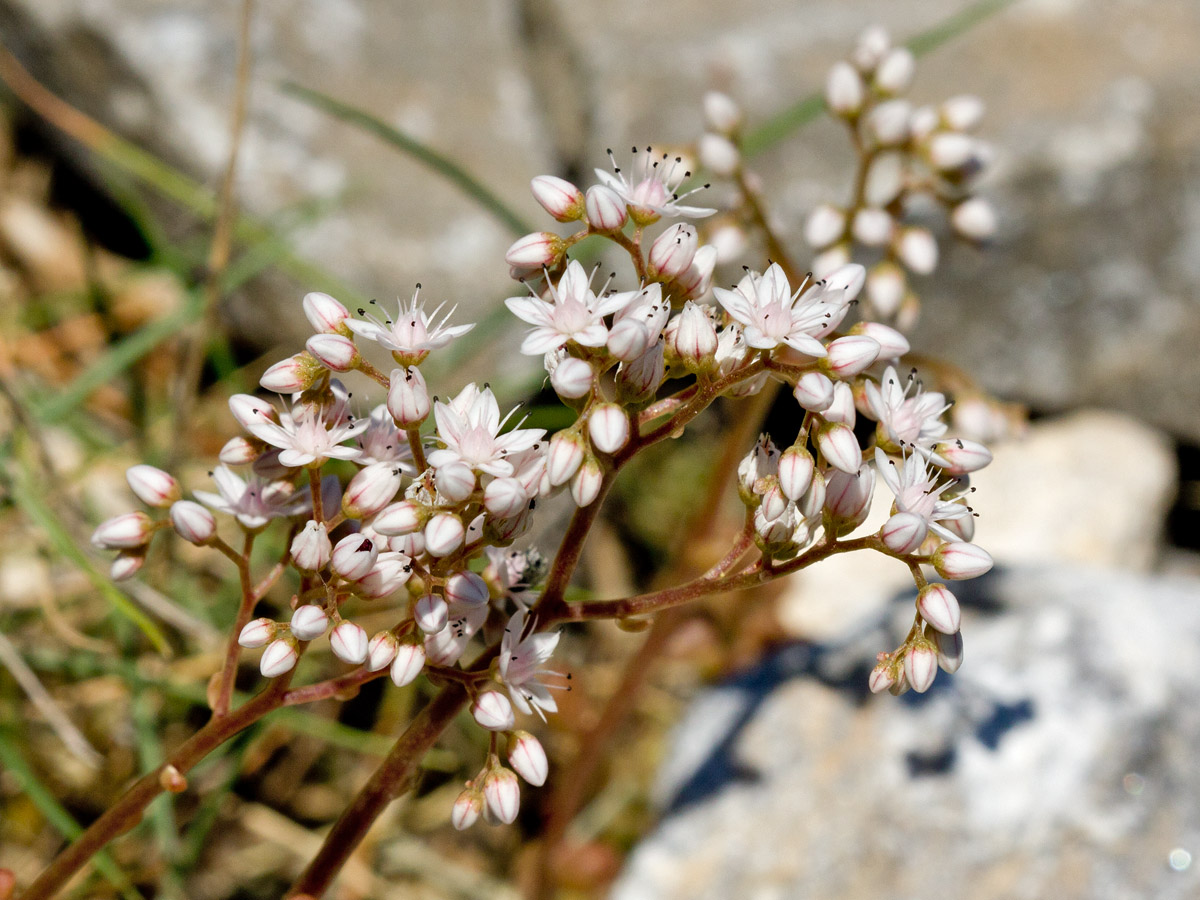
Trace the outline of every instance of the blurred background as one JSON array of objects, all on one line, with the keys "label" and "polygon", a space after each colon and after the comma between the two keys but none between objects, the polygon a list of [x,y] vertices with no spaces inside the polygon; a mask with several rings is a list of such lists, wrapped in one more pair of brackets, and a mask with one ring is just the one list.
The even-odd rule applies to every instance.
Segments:
[{"label": "blurred background", "polygon": [[[342,897],[507,897],[547,866],[562,896],[634,898],[1184,898],[1200,891],[1200,782],[1192,758],[1200,733],[1200,387],[1200,6],[1192,0],[1098,0],[778,2],[494,0],[429,4],[358,0],[261,0],[251,8],[249,98],[234,190],[240,212],[202,384],[178,467],[199,479],[232,429],[222,401],[306,339],[298,298],[311,289],[391,304],[420,281],[428,298],[459,305],[457,320],[486,323],[443,371],[444,392],[486,376],[514,403],[536,389],[541,377],[506,347],[519,328],[496,310],[514,290],[502,254],[520,232],[547,226],[527,183],[543,172],[591,183],[608,147],[697,139],[704,91],[719,88],[741,103],[751,130],[810,97],[866,24],[884,24],[897,40],[941,35],[918,61],[914,102],[976,93],[989,107],[980,133],[997,153],[982,190],[998,208],[999,234],[985,250],[945,241],[939,271],[915,282],[923,306],[913,345],[963,368],[999,398],[1029,407],[1032,422],[977,479],[978,542],[997,557],[997,571],[963,589],[966,665],[922,697],[866,697],[866,669],[904,633],[906,576],[885,563],[839,560],[761,596],[727,598],[663,628],[654,666],[636,653],[646,637],[599,624],[563,642],[580,685],[543,736],[564,778],[618,685],[638,681],[636,705],[620,712],[573,825],[544,854],[547,814],[563,787],[527,792],[519,829],[448,830],[449,805],[481,753],[469,728],[447,737],[417,795],[396,805],[338,886]],[[176,0],[0,0],[0,41],[5,49],[0,110],[0,429],[5,433],[0,528],[0,862],[28,881],[73,829],[205,719],[203,683],[214,667],[223,612],[236,606],[220,567],[177,549],[192,578],[151,570],[141,584],[103,589],[103,562],[82,547],[95,521],[130,508],[123,468],[167,455],[174,427],[167,381],[179,362],[178,333],[203,315],[215,193],[228,159],[242,4]],[[75,890],[77,896],[276,897],[318,844],[320,832],[377,763],[418,698],[411,692],[364,690],[363,696],[253,728],[197,774],[194,791],[164,803]],[[606,597],[648,585],[677,549],[673,528],[703,489],[661,495],[652,479],[694,483],[720,421],[629,474],[606,525],[589,545],[588,587]],[[842,127],[820,117],[784,133],[749,160],[789,250],[803,262],[802,222],[817,203],[844,200],[854,164]],[[439,151],[487,186],[511,212],[506,218],[420,159],[420,147]],[[754,245],[737,262],[764,265]],[[159,653],[143,619],[171,649]],[[418,143],[404,151],[388,127]]]}]

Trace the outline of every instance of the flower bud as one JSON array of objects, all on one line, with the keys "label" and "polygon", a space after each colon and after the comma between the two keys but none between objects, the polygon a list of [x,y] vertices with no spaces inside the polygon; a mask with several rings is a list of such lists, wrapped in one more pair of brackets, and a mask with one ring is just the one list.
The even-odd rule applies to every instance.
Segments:
[{"label": "flower bud", "polygon": [[945,634],[935,630],[932,635],[937,651],[938,666],[949,674],[953,674],[961,665],[963,658],[963,642],[960,630],[950,634]]},{"label": "flower bud", "polygon": [[421,631],[428,635],[437,634],[445,628],[448,621],[449,613],[448,606],[444,598],[435,594],[427,594],[420,597],[414,606],[413,614],[414,620]]},{"label": "flower bud", "polygon": [[667,332],[667,341],[669,348],[690,371],[696,372],[710,370],[714,366],[718,340],[715,326],[706,308],[689,300],[685,302],[683,309],[671,322]]},{"label": "flower bud", "polygon": [[356,665],[364,663],[367,659],[368,649],[368,638],[364,629],[355,623],[347,621],[342,621],[335,627],[330,635],[330,647],[335,656],[345,662]]},{"label": "flower bud", "polygon": [[928,624],[942,634],[953,634],[961,628],[961,617],[960,606],[956,598],[944,584],[934,583],[926,586],[919,593],[917,601],[917,609]]},{"label": "flower bud", "polygon": [[400,646],[399,639],[390,631],[376,633],[368,643],[367,651],[366,668],[371,672],[379,671],[389,666],[396,657]]},{"label": "flower bud", "polygon": [[857,527],[865,518],[869,508],[875,480],[875,470],[869,466],[864,466],[855,474],[850,474],[840,471],[834,471],[826,480],[825,508],[844,525]]},{"label": "flower bud", "polygon": [[879,360],[887,360],[896,359],[908,353],[911,348],[909,342],[904,335],[892,327],[875,322],[864,321],[858,323],[851,328],[850,333],[865,335],[873,339],[880,345]]},{"label": "flower bud", "polygon": [[443,498],[451,503],[461,503],[471,496],[476,487],[476,477],[474,471],[463,462],[452,462],[436,469],[434,481],[439,493]]},{"label": "flower bud", "polygon": [[[825,290],[830,292],[839,290],[843,291],[843,300],[848,301],[855,299],[863,287],[865,280],[865,268],[859,263],[847,262],[837,267],[824,276]],[[831,330],[833,326],[827,326],[826,333]]]},{"label": "flower bud", "polygon": [[357,519],[367,518],[381,511],[391,503],[400,489],[402,482],[402,474],[400,468],[393,462],[378,462],[366,466],[358,471],[347,486],[341,502],[342,510],[348,518]]},{"label": "flower bud", "polygon": [[558,362],[550,377],[550,383],[557,394],[561,397],[567,399],[578,399],[588,395],[592,390],[594,382],[594,372],[591,365],[584,360],[573,357],[566,357]]},{"label": "flower bud", "polygon": [[398,368],[392,370],[387,398],[387,409],[399,427],[406,429],[418,426],[429,416],[431,406],[425,380],[419,369],[414,367]]},{"label": "flower bud", "polygon": [[868,682],[869,689],[873,693],[879,693],[890,688],[895,680],[891,659],[885,654],[880,654],[885,657],[879,661],[871,671]]},{"label": "flower bud", "polygon": [[881,528],[879,534],[884,545],[894,553],[904,556],[918,550],[928,533],[928,524],[921,516],[908,512],[898,512],[890,517]]},{"label": "flower bud", "polygon": [[283,394],[290,394],[306,390],[313,385],[322,372],[322,367],[312,355],[306,352],[302,352],[269,367],[261,377],[259,383],[264,389]]},{"label": "flower bud", "polygon": [[218,454],[219,461],[226,466],[238,466],[252,464],[263,451],[263,445],[259,442],[248,439],[242,436],[235,436],[224,444]]},{"label": "flower bud", "polygon": [[819,363],[822,369],[841,379],[850,378],[866,370],[876,361],[881,351],[879,343],[872,338],[865,335],[846,335],[831,342],[826,346],[827,354]]},{"label": "flower bud", "polygon": [[131,550],[121,550],[113,561],[110,567],[110,576],[113,581],[122,581],[130,578],[137,574],[144,565],[146,558],[143,547]]},{"label": "flower bud", "polygon": [[282,638],[274,641],[267,646],[260,659],[260,671],[263,676],[269,678],[275,678],[292,670],[298,659],[297,647],[291,638]]},{"label": "flower bud", "polygon": [[893,95],[902,93],[908,89],[911,84],[915,68],[915,61],[912,53],[904,47],[897,47],[889,51],[879,63],[874,73],[874,85],[882,92]]},{"label": "flower bud", "polygon": [[531,190],[538,203],[553,217],[560,222],[578,221],[583,218],[585,210],[585,198],[579,188],[570,182],[558,177],[549,175],[540,175],[531,180]]},{"label": "flower bud", "polygon": [[822,412],[827,409],[833,401],[834,397],[833,382],[825,375],[819,372],[809,372],[799,378],[793,391],[793,395],[801,407],[812,412]]},{"label": "flower bud", "polygon": [[926,640],[922,640],[909,646],[905,654],[903,665],[906,678],[909,684],[915,692],[920,693],[927,691],[934,681],[938,668],[938,656],[934,645]]},{"label": "flower bud", "polygon": [[793,501],[799,500],[809,489],[812,483],[815,465],[813,458],[806,448],[798,444],[789,447],[781,454],[778,465],[778,482],[784,496]]},{"label": "flower bud", "polygon": [[846,220],[845,213],[836,207],[828,204],[823,204],[815,208],[809,216],[805,224],[804,231],[805,240],[816,250],[822,250],[840,240],[844,236]]},{"label": "flower bud", "polygon": [[431,556],[440,558],[448,555],[462,546],[465,536],[465,529],[460,518],[452,513],[439,513],[431,518],[425,527],[424,534],[426,550]]},{"label": "flower bud", "polygon": [[374,531],[381,535],[390,536],[400,536],[410,534],[421,529],[423,525],[424,516],[422,508],[412,501],[404,500],[390,505],[377,514],[371,523]]},{"label": "flower bud", "polygon": [[507,758],[514,771],[528,783],[535,786],[543,785],[548,775],[548,760],[544,748],[535,736],[525,731],[516,731],[509,737]]},{"label": "flower bud", "polygon": [[933,462],[939,466],[948,474],[957,476],[980,470],[991,463],[993,456],[986,446],[981,443],[965,439],[954,439],[937,442],[931,448],[934,455]]},{"label": "flower bud", "polygon": [[964,580],[978,577],[990,571],[994,563],[992,558],[985,549],[968,542],[953,541],[941,545],[934,551],[931,562],[940,576],[954,580]]},{"label": "flower bud", "polygon": [[859,210],[855,215],[852,228],[854,237],[864,246],[877,247],[887,244],[893,234],[894,222],[891,215],[884,210],[875,208],[865,208]]},{"label": "flower bud", "polygon": [[903,229],[895,248],[897,254],[906,267],[918,274],[929,275],[935,270],[938,260],[938,249],[936,241],[931,232],[919,226],[912,226]]},{"label": "flower bud", "polygon": [[878,104],[867,116],[866,125],[876,144],[881,147],[892,147],[902,145],[909,137],[909,118],[912,108],[908,100],[894,99]]},{"label": "flower bud", "polygon": [[846,474],[854,475],[862,465],[862,456],[861,449],[852,427],[836,422],[826,422],[819,426],[816,433],[817,445],[826,461],[835,468]]},{"label": "flower bud", "polygon": [[893,262],[886,260],[873,265],[868,275],[866,284],[867,296],[875,310],[881,315],[887,317],[893,316],[899,309],[907,288],[906,277],[903,270]]},{"label": "flower bud", "polygon": [[509,265],[517,268],[539,270],[552,267],[560,260],[565,250],[565,244],[558,235],[548,232],[535,232],[519,238],[506,250],[505,259]]},{"label": "flower bud", "polygon": [[324,635],[328,628],[328,618],[325,612],[321,607],[312,604],[300,605],[294,612],[290,624],[291,632],[296,639],[303,641],[312,641]]},{"label": "flower bud", "polygon": [[929,138],[927,149],[930,164],[936,169],[943,172],[953,172],[967,166],[976,154],[977,141],[970,136],[956,132],[937,132]]},{"label": "flower bud", "polygon": [[577,506],[581,508],[589,506],[599,494],[603,483],[603,470],[595,459],[589,457],[583,464],[571,482],[570,493]]},{"label": "flower bud", "polygon": [[983,242],[994,236],[997,225],[995,211],[988,201],[979,197],[972,197],[955,206],[950,217],[952,226],[963,238]]},{"label": "flower bud", "polygon": [[612,454],[623,448],[629,439],[629,418],[620,406],[610,403],[601,403],[592,408],[588,421],[589,433],[593,447],[602,452]]},{"label": "flower bud", "polygon": [[648,400],[660,386],[665,376],[664,346],[662,342],[657,342],[642,355],[632,362],[623,362],[618,369],[616,376],[617,398],[623,404],[639,403]]},{"label": "flower bud", "polygon": [[349,329],[343,324],[350,316],[349,310],[338,301],[326,293],[310,292],[303,297],[302,305],[305,316],[314,330],[319,333],[346,334]]},{"label": "flower bud", "polygon": [[473,572],[467,571],[460,571],[450,576],[447,580],[445,586],[445,596],[448,602],[463,604],[471,606],[481,606],[487,603],[491,597],[487,584],[481,576]]},{"label": "flower bud", "polygon": [[212,539],[216,530],[215,518],[207,508],[193,501],[181,500],[172,504],[169,514],[172,524],[177,534],[185,540],[196,545],[203,545]]},{"label": "flower bud", "polygon": [[657,339],[657,334],[652,333],[647,322],[630,316],[617,320],[609,331],[606,341],[606,347],[613,356],[622,361],[628,361],[636,359],[646,352],[652,342]]},{"label": "flower bud", "polygon": [[516,775],[508,769],[498,768],[489,772],[483,783],[483,793],[488,810],[495,819],[504,824],[511,824],[515,819],[519,811],[520,799],[520,790]]},{"label": "flower bud", "polygon": [[698,146],[698,154],[701,164],[717,176],[727,178],[733,176],[741,166],[741,154],[736,145],[725,136],[712,133],[706,133],[701,136]]},{"label": "flower bud", "polygon": [[827,77],[825,91],[825,101],[831,112],[844,118],[855,118],[861,110],[865,97],[865,86],[859,73],[848,63],[839,60],[830,70]]},{"label": "flower bud", "polygon": [[765,479],[768,483],[766,490],[762,493],[760,508],[765,519],[777,519],[784,515],[789,499],[782,491],[777,481],[773,479]]},{"label": "flower bud", "polygon": [[378,554],[376,543],[360,534],[351,534],[339,540],[332,550],[330,564],[333,571],[348,581],[356,581],[364,576],[375,564]]},{"label": "flower bud", "polygon": [[957,131],[972,131],[982,119],[984,112],[984,102],[979,98],[972,95],[959,95],[948,99],[941,104],[939,112],[942,120],[948,128]]},{"label": "flower bud", "polygon": [[380,599],[390,596],[406,584],[412,573],[411,558],[406,554],[393,552],[379,554],[373,566],[356,583],[354,589],[356,594],[366,599]]},{"label": "flower bud", "polygon": [[484,490],[484,507],[491,516],[504,519],[516,516],[527,507],[530,499],[520,481],[510,477],[494,478]]},{"label": "flower bud", "polygon": [[592,230],[599,233],[615,233],[623,227],[628,217],[628,213],[625,202],[614,190],[604,185],[594,185],[587,190],[585,201],[587,220]]},{"label": "flower bud", "polygon": [[878,66],[891,47],[891,39],[886,29],[879,25],[870,25],[859,36],[852,54],[853,61],[858,68],[865,72],[871,72]]},{"label": "flower bud", "polygon": [[400,644],[392,662],[389,674],[394,684],[399,687],[403,687],[413,682],[420,673],[426,663],[426,652],[422,643],[406,643]]},{"label": "flower bud", "polygon": [[708,91],[702,99],[702,105],[704,121],[707,127],[718,133],[728,135],[733,134],[740,127],[742,120],[742,112],[736,101],[726,94],[715,91]]},{"label": "flower bud", "polygon": [[905,185],[907,164],[905,155],[899,152],[878,153],[868,169],[863,189],[863,196],[867,205],[878,208],[886,207],[898,198]]},{"label": "flower bud", "polygon": [[310,337],[306,342],[306,350],[323,366],[337,372],[345,372],[354,369],[361,359],[358,349],[352,340],[342,335],[321,333]]},{"label": "flower bud", "polygon": [[136,511],[108,519],[98,526],[91,537],[91,543],[96,547],[102,549],[132,549],[142,547],[148,543],[156,528],[154,521],[144,512]]},{"label": "flower bud", "polygon": [[798,511],[805,520],[814,520],[820,518],[825,504],[827,490],[825,476],[819,471],[814,471],[811,486],[797,502]]},{"label": "flower bud", "polygon": [[245,625],[239,634],[238,643],[242,648],[255,649],[265,646],[274,639],[277,629],[276,623],[268,618],[256,618]]},{"label": "flower bud", "polygon": [[582,436],[577,431],[559,431],[551,437],[547,457],[547,475],[551,486],[557,487],[571,479],[578,470],[584,459],[585,445]]},{"label": "flower bud", "polygon": [[[718,247],[711,244],[700,247],[696,252],[686,272],[676,277],[675,282],[686,298],[697,299],[705,295],[711,287],[713,274],[717,260]],[[724,234],[738,229],[723,229]]]},{"label": "flower bud", "polygon": [[454,828],[459,831],[467,830],[477,821],[483,809],[484,801],[482,794],[476,790],[468,788],[460,793],[453,805],[451,813],[451,821]]},{"label": "flower bud", "polygon": [[471,707],[471,713],[475,720],[481,727],[493,731],[506,731],[512,729],[515,723],[514,711],[508,697],[498,691],[488,690],[480,693]]},{"label": "flower bud", "polygon": [[655,239],[651,245],[647,260],[648,272],[652,278],[673,279],[685,273],[690,265],[698,247],[698,235],[695,227],[686,223],[677,223],[667,229]]},{"label": "flower bud", "polygon": [[151,507],[165,508],[181,498],[181,491],[179,483],[174,477],[162,470],[150,465],[140,464],[126,470],[126,478],[133,493],[144,503]]}]

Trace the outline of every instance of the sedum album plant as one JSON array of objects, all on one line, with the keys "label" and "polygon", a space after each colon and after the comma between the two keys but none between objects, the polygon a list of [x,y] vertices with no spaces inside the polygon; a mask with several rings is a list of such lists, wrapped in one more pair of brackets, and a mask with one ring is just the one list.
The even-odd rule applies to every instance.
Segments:
[{"label": "sedum album plant", "polygon": [[[490,737],[488,751],[448,814],[456,829],[515,821],[524,783],[541,786],[549,776],[547,754],[529,728],[554,711],[569,677],[554,656],[563,623],[644,617],[699,598],[763,585],[843,552],[883,553],[910,569],[916,589],[912,627],[897,648],[882,651],[870,678],[871,691],[927,691],[939,669],[953,673],[963,657],[958,601],[944,582],[983,575],[992,559],[973,543],[968,477],[992,458],[983,444],[949,428],[947,394],[927,388],[905,362],[918,303],[909,276],[930,274],[938,256],[933,231],[907,220],[929,199],[944,205],[958,234],[977,241],[991,234],[995,216],[970,188],[988,153],[971,132],[980,117],[979,101],[960,96],[935,107],[915,107],[902,97],[912,77],[913,56],[873,28],[829,75],[826,104],[848,127],[857,165],[850,201],[816,209],[804,231],[819,254],[812,274],[799,275],[769,221],[755,178],[741,163],[739,108],[723,94],[705,98],[708,128],[694,152],[703,168],[732,185],[735,201],[719,214],[683,187],[693,177],[685,154],[638,146],[585,190],[550,174],[532,179],[533,194],[552,219],[572,230],[535,232],[513,243],[505,259],[523,287],[506,305],[527,327],[519,351],[542,359],[550,384],[574,420],[553,434],[528,424],[519,409],[503,410],[488,386],[451,384],[432,397],[422,365],[472,328],[416,293],[393,312],[349,308],[325,293],[308,293],[302,308],[314,332],[303,351],[270,367],[260,380],[265,395],[234,395],[229,408],[244,432],[223,447],[209,489],[186,492],[171,474],[143,464],[128,470],[129,486],[146,508],[101,523],[92,543],[116,553],[112,577],[134,578],[163,530],[227,557],[242,589],[223,664],[210,686],[211,721],[130,791],[54,862],[24,896],[49,897],[112,836],[129,829],[157,793],[185,789],[187,771],[221,743],[275,709],[348,694],[375,678],[404,686],[424,677],[438,689],[328,835],[290,895],[321,895],[383,808],[412,784],[424,754],[464,708]],[[712,404],[785,391],[799,432],[786,446],[763,434],[747,446],[734,474],[745,520],[723,557],[697,578],[649,594],[568,602],[566,595],[590,530],[620,472],[645,449],[680,434]],[[543,554],[523,541],[547,497],[567,493],[575,509],[557,547]],[[570,257],[572,247],[592,236],[609,241],[629,257],[629,275],[602,275]],[[714,270],[759,236],[772,260],[726,288],[713,286]],[[295,685],[296,664],[315,642],[326,642],[344,670],[328,680]],[[252,549],[268,528],[287,532],[287,555],[265,572],[252,566]],[[263,682],[256,696],[234,706],[234,679],[254,653]],[[378,384],[377,405],[361,407],[337,377],[354,370]],[[285,582],[297,585],[283,614],[254,617],[261,600]],[[392,611],[392,626],[370,635],[354,618],[366,609]],[[877,491],[891,495],[890,512],[877,528],[863,529]],[[971,421],[995,432],[986,404],[976,397]],[[378,369],[363,353],[390,354],[391,367]]]}]

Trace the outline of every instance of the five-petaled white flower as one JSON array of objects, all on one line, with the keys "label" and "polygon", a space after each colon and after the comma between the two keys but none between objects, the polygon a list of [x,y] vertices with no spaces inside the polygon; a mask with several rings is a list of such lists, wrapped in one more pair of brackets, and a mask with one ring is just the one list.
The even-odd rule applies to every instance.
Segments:
[{"label": "five-petaled white flower", "polygon": [[261,421],[247,423],[247,430],[261,440],[281,449],[279,460],[282,465],[290,467],[319,466],[329,459],[357,460],[363,453],[359,447],[343,446],[343,442],[358,436],[368,428],[368,420],[354,420],[347,412],[347,395],[339,383],[330,382],[336,398],[332,405],[310,404],[296,404],[290,413],[280,414],[278,424],[264,416]]},{"label": "five-petaled white flower", "polygon": [[451,340],[468,332],[474,327],[473,323],[455,326],[446,324],[457,307],[452,307],[438,323],[434,321],[445,304],[440,304],[430,313],[425,312],[423,304],[419,302],[420,285],[418,284],[408,307],[401,301],[396,318],[392,320],[386,317],[381,321],[373,316],[368,316],[364,308],[356,311],[368,321],[348,319],[344,322],[354,333],[378,343],[392,352],[393,356],[402,366],[418,365],[432,350],[446,346]]},{"label": "five-petaled white flower", "polygon": [[553,302],[548,302],[535,296],[510,298],[505,301],[506,305],[515,316],[536,327],[524,337],[520,350],[523,354],[539,356],[572,342],[586,347],[599,347],[604,345],[608,335],[604,317],[622,308],[634,295],[630,292],[608,294],[598,298],[591,289],[589,277],[579,261],[571,261],[557,285],[548,285]]},{"label": "five-petaled white flower", "polygon": [[234,515],[243,526],[252,530],[262,528],[272,519],[300,514],[311,509],[311,499],[308,490],[297,491],[292,483],[285,481],[267,481],[256,475],[245,480],[225,466],[218,466],[211,474],[219,493],[195,490],[193,495],[207,506],[230,515]]},{"label": "five-petaled white flower", "polygon": [[495,397],[489,388],[479,389],[471,383],[449,403],[436,402],[434,412],[437,428],[437,437],[446,447],[428,453],[428,463],[437,469],[458,461],[476,471],[499,477],[512,475],[515,467],[509,458],[532,448],[541,441],[545,433],[544,429],[515,429],[501,435],[499,431],[516,410],[501,419]]},{"label": "five-petaled white flower", "polygon": [[534,632],[524,637],[526,613],[519,609],[510,619],[504,631],[498,663],[500,678],[508,690],[514,704],[525,714],[535,711],[543,720],[546,712],[557,712],[557,704],[550,692],[551,688],[562,689],[563,684],[547,683],[544,677],[563,678],[562,674],[541,668],[553,652],[559,640],[559,633]]},{"label": "five-petaled white flower", "polygon": [[411,464],[412,452],[405,436],[400,432],[387,408],[386,404],[379,404],[372,412],[368,420],[368,426],[356,442],[363,454],[357,460],[362,466],[381,462],[392,463],[407,475],[415,475],[415,467]]},{"label": "five-petaled white flower", "polygon": [[697,188],[682,195],[677,194],[679,186],[691,175],[680,156],[672,157],[667,153],[658,154],[649,146],[642,152],[635,146],[632,151],[634,155],[631,178],[627,178],[618,165],[610,149],[609,155],[614,171],[610,173],[598,168],[594,171],[601,183],[615,191],[625,202],[633,219],[643,225],[651,224],[661,217],[705,217],[715,213],[716,209],[682,205],[679,201],[703,188]]},{"label": "five-petaled white flower", "polygon": [[893,366],[887,366],[878,385],[868,379],[864,387],[866,399],[879,425],[880,441],[891,445],[886,449],[896,449],[908,445],[927,447],[945,434],[947,426],[940,416],[950,407],[941,392],[925,392],[913,373],[902,383]]},{"label": "five-petaled white flower", "polygon": [[878,446],[875,451],[876,466],[879,473],[896,498],[895,505],[897,511],[914,514],[924,520],[929,529],[947,541],[959,541],[962,537],[938,523],[942,521],[959,519],[972,515],[970,508],[958,499],[944,500],[941,496],[948,490],[960,490],[963,483],[958,479],[951,479],[938,484],[938,479],[929,477],[929,470],[925,460],[914,454],[897,464]]}]

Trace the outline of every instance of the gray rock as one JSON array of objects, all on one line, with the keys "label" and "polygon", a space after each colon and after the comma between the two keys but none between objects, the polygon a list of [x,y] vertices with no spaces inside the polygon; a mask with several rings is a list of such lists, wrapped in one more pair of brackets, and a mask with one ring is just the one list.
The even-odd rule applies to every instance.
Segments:
[{"label": "gray rock", "polygon": [[1191,897],[1200,889],[1200,811],[1192,801],[1200,787],[1192,751],[1200,737],[1200,713],[1192,699],[1200,671],[1200,580],[1050,567],[1013,569],[964,586],[966,662],[953,678],[942,673],[929,693],[898,698],[865,694],[866,675],[875,651],[893,646],[911,613],[906,600],[894,607],[896,618],[839,645],[794,645],[698,699],[680,725],[657,789],[664,819],[633,853],[611,896],[616,900],[892,897],[931,900],[969,896],[974,900],[1057,897],[1094,900]]}]

